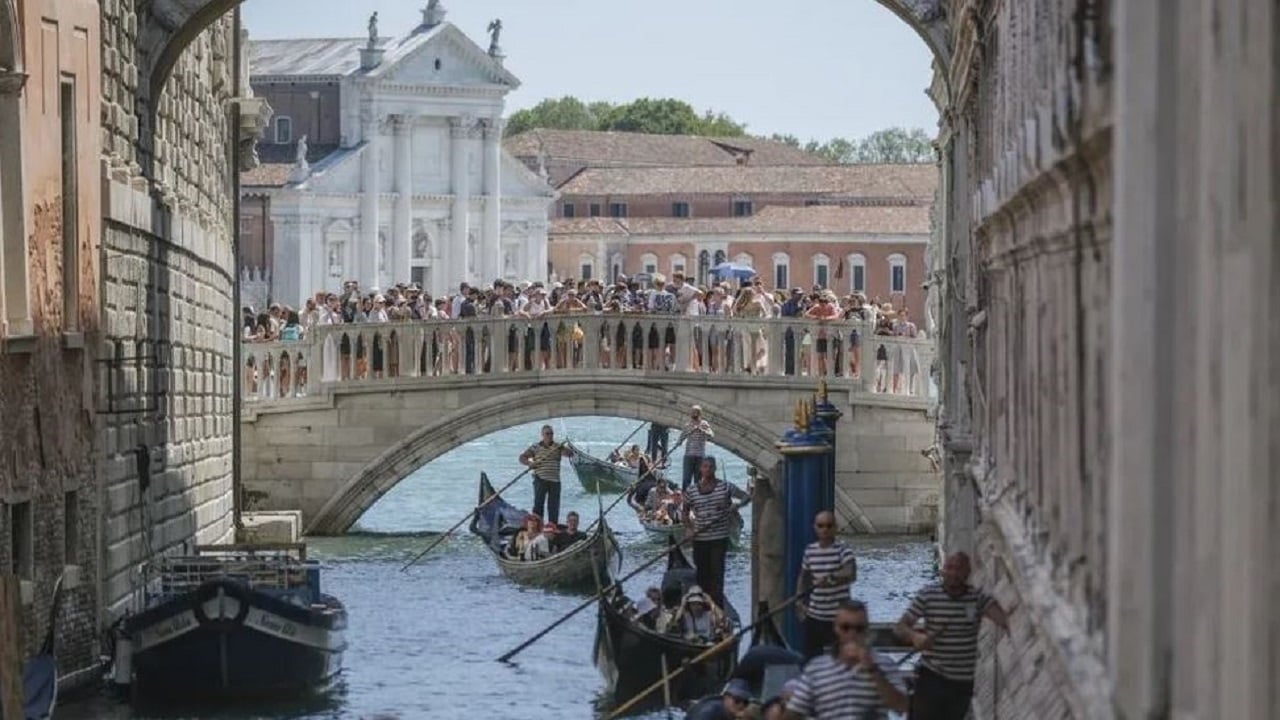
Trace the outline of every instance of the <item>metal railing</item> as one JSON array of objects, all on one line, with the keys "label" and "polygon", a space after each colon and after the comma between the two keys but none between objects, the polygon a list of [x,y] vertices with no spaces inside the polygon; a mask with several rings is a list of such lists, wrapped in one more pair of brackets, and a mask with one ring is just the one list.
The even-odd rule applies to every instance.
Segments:
[{"label": "metal railing", "polygon": [[740,378],[800,376],[825,379],[833,387],[927,399],[935,345],[931,339],[876,335],[871,323],[780,318],[743,318],[596,314],[387,322],[314,326],[300,342],[243,342],[244,400],[269,402],[316,394],[338,385],[415,378],[497,377],[524,374],[579,374],[583,372],[720,376],[728,383]]}]

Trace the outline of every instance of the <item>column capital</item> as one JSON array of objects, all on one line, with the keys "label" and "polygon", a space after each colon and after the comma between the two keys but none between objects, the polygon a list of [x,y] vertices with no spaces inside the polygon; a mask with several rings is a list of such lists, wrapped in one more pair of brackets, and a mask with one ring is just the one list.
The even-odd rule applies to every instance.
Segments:
[{"label": "column capital", "polygon": [[506,125],[506,121],[500,118],[489,118],[482,121],[484,137],[489,140],[501,140]]},{"label": "column capital", "polygon": [[7,95],[17,95],[22,89],[28,76],[24,73],[0,68],[0,96]]},{"label": "column capital", "polygon": [[392,131],[397,134],[406,134],[410,132],[414,123],[414,118],[407,115],[394,115],[389,118],[389,121]]}]

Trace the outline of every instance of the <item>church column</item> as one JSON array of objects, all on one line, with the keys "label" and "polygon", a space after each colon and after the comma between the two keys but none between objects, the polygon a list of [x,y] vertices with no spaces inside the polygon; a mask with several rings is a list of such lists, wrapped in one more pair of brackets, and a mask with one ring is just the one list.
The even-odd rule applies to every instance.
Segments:
[{"label": "church column", "polygon": [[303,280],[298,304],[294,307],[305,308],[305,300],[319,291],[328,289],[328,275],[327,258],[321,219],[316,217],[305,218],[303,227],[301,260],[306,269],[302,274]]},{"label": "church column", "polygon": [[468,157],[468,145],[471,122],[463,118],[450,118],[452,151],[451,182],[454,197],[451,215],[451,237],[449,252],[443,253],[449,260],[449,272],[446,279],[446,286],[455,292],[459,283],[468,279],[468,269],[470,265],[469,224],[470,191]]},{"label": "church column", "polygon": [[412,118],[405,116],[397,116],[394,121],[396,189],[397,195],[394,216],[393,236],[390,241],[388,250],[393,261],[388,263],[389,286],[399,282],[407,282],[411,281],[412,221],[412,200],[413,196],[412,181]]},{"label": "church column", "polygon": [[379,177],[379,136],[377,124],[369,113],[362,116],[364,126],[365,142],[362,158],[361,227],[354,256],[353,279],[358,281],[363,291],[377,285],[380,217],[379,212],[380,196]]},{"label": "church column", "polygon": [[[300,298],[302,283],[305,279],[306,259],[301,246],[301,217],[292,216],[275,218],[275,230],[273,247],[271,293],[272,301],[296,306]],[[258,312],[264,312],[262,308],[254,308]]]},{"label": "church column", "polygon": [[486,121],[484,131],[484,187],[485,199],[480,262],[477,263],[477,268],[481,273],[480,282],[486,283],[503,276],[503,252],[501,240],[501,185],[500,176],[501,154],[501,140],[504,123],[501,119],[494,118]]}]

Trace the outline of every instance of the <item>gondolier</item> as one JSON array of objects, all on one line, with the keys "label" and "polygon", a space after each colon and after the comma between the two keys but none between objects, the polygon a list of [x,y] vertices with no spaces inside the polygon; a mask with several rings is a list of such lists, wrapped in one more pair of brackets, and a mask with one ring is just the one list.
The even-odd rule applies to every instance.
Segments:
[{"label": "gondolier", "polygon": [[830,510],[817,513],[814,522],[816,541],[808,545],[804,551],[797,588],[801,590],[813,589],[807,602],[797,602],[797,609],[804,622],[805,654],[806,659],[820,655],[835,641],[834,622],[840,603],[850,597],[850,586],[856,579],[856,561],[851,547],[835,538],[835,516]]},{"label": "gondolier", "polygon": [[558,524],[559,518],[561,487],[561,458],[573,456],[573,450],[566,444],[560,445],[558,451],[554,449],[557,445],[554,438],[554,429],[549,425],[543,425],[541,429],[541,440],[528,448],[518,457],[519,463],[533,469],[534,494],[532,512],[554,524]]},{"label": "gondolier", "polygon": [[685,453],[683,461],[682,482],[682,489],[688,491],[691,484],[698,474],[700,465],[706,454],[707,441],[715,436],[709,423],[702,415],[701,406],[695,405],[690,408],[690,422],[686,425],[683,435],[685,446]]},{"label": "gondolier", "polygon": [[728,550],[733,510],[733,490],[728,483],[716,477],[716,463],[714,458],[704,458],[700,466],[700,477],[686,495],[684,520],[689,534],[693,535],[693,556],[698,583],[714,602],[721,606],[725,603],[724,592],[725,558]]},{"label": "gondolier", "polygon": [[968,555],[959,551],[947,557],[942,570],[942,581],[928,585],[919,591],[895,628],[895,634],[921,652],[914,695],[911,700],[911,719],[916,720],[963,720],[969,712],[973,692],[979,628],[982,618],[987,618],[1008,632],[1007,614],[992,597],[968,584],[971,567]]}]

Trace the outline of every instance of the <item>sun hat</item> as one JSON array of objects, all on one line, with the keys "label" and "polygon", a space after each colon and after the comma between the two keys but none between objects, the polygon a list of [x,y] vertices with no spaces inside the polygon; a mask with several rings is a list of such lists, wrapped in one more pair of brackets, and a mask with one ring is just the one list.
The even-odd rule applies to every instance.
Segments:
[{"label": "sun hat", "polygon": [[722,694],[747,702],[755,700],[747,681],[742,678],[734,678],[727,683]]}]

